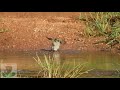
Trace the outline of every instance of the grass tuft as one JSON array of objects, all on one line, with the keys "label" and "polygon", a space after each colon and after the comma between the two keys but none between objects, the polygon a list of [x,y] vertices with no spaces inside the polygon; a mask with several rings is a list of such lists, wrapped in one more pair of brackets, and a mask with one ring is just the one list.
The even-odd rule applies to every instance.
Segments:
[{"label": "grass tuft", "polygon": [[87,36],[95,36],[93,37],[98,36],[104,36],[105,38],[106,39],[101,42],[104,43],[108,45],[110,45],[110,47],[114,47],[112,46],[116,45],[120,43],[120,12],[90,12],[88,13],[81,13],[79,17],[80,20],[84,21],[84,22],[86,26],[85,30],[84,31],[84,35]]},{"label": "grass tuft", "polygon": [[68,64],[68,65],[64,63],[65,64],[60,65],[62,64],[55,63],[57,62],[52,58],[51,60],[50,56],[46,57],[48,56],[44,55],[44,60],[41,60],[37,54],[36,53],[36,57],[37,58],[33,57],[35,61],[39,64],[41,70],[39,72],[39,76],[41,76],[41,78],[78,78],[82,76],[80,75],[82,75],[89,72],[90,71],[92,70],[87,70],[85,71],[83,70],[85,66],[85,64],[75,64],[74,62],[74,66],[70,66],[70,64]]}]

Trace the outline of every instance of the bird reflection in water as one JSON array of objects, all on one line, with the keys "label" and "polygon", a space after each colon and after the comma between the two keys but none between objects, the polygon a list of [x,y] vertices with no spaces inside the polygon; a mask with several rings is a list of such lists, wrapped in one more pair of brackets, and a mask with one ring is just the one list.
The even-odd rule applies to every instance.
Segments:
[{"label": "bird reflection in water", "polygon": [[57,52],[50,52],[50,56],[53,61],[58,65],[61,65],[61,59],[60,52],[56,51]]}]

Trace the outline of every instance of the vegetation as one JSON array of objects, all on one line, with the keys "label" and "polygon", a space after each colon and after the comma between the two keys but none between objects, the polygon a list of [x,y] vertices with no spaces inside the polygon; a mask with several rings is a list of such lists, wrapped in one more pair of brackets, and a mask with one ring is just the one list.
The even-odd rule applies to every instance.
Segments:
[{"label": "vegetation", "polygon": [[9,31],[9,30],[2,28],[4,29],[0,29],[0,33],[3,33]]},{"label": "vegetation", "polygon": [[87,72],[91,70],[87,70],[85,71],[83,70],[84,66],[84,64],[80,64],[76,65],[74,62],[74,66],[69,67],[71,66],[70,65],[66,65],[66,64],[61,65],[57,63],[56,62],[53,58],[50,58],[50,55],[48,58],[45,54],[44,56],[45,60],[43,61],[41,60],[37,54],[36,53],[36,58],[34,58],[35,60],[39,65],[41,70],[40,69],[39,76],[41,76],[43,78],[77,78],[81,76],[82,74],[87,73],[89,73]]},{"label": "vegetation", "polygon": [[[115,69],[117,72],[117,76],[120,77],[120,68],[118,68],[116,67],[116,69]],[[120,63],[115,63],[115,66],[116,66],[120,66]]]},{"label": "vegetation", "polygon": [[79,19],[84,21],[86,26],[86,28],[84,34],[87,36],[95,36],[93,37],[98,36],[104,36],[105,38],[106,39],[98,42],[96,43],[105,43],[111,46],[111,47],[115,45],[120,43],[120,12],[90,12],[88,13],[81,13]]}]

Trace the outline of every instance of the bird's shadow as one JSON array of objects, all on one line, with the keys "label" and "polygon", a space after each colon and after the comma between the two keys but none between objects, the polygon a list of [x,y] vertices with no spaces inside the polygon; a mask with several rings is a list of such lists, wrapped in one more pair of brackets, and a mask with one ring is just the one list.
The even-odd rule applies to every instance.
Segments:
[{"label": "bird's shadow", "polygon": [[53,51],[55,50],[49,49],[39,49],[42,51],[53,52],[60,52],[62,50]]},{"label": "bird's shadow", "polygon": [[43,49],[39,49],[42,51],[50,51],[51,52],[53,50]]}]

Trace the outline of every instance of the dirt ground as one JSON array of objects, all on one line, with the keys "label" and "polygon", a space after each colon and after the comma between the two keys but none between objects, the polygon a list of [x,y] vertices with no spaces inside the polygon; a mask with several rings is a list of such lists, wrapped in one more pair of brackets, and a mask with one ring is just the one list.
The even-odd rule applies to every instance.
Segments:
[{"label": "dirt ground", "polygon": [[68,50],[66,49],[75,50],[83,50],[94,51],[103,50],[103,49],[108,47],[108,46],[104,44],[99,44],[97,45],[93,44],[93,43],[101,39],[101,37],[95,37],[97,38],[89,37],[90,38],[83,36],[85,26],[82,21],[77,20],[76,18],[79,17],[80,12],[0,12],[0,29],[8,30],[7,32],[1,33],[0,34],[0,50],[3,51],[22,51],[35,50],[46,49],[50,49],[51,43],[45,36],[53,38],[55,37],[65,39],[66,43],[66,44],[63,45],[62,44],[60,49],[63,50]]}]

